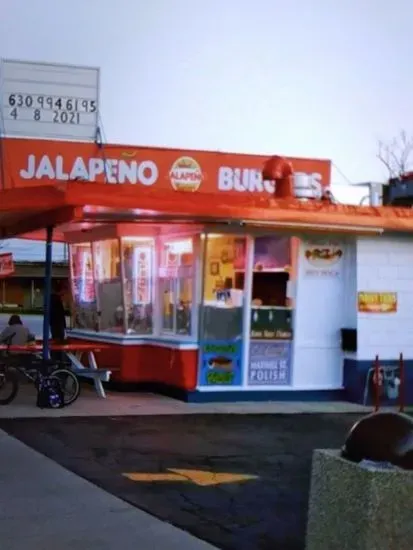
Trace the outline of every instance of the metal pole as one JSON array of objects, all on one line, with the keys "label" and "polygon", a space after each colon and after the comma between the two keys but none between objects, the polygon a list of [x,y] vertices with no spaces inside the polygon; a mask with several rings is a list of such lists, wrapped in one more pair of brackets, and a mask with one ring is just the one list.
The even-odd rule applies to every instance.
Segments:
[{"label": "metal pole", "polygon": [[375,358],[374,369],[374,376],[375,382],[374,389],[375,387],[374,404],[374,412],[378,412],[380,408],[380,368],[379,357],[377,354]]},{"label": "metal pole", "polygon": [[399,394],[399,410],[400,412],[404,412],[405,406],[405,371],[404,358],[402,353],[400,353],[399,360],[399,375],[400,379]]},{"label": "metal pole", "polygon": [[43,347],[42,351],[44,360],[48,360],[50,358],[49,343],[50,312],[51,295],[52,285],[52,254],[53,232],[53,227],[47,227],[46,232],[46,248],[45,267],[44,290],[43,325]]}]

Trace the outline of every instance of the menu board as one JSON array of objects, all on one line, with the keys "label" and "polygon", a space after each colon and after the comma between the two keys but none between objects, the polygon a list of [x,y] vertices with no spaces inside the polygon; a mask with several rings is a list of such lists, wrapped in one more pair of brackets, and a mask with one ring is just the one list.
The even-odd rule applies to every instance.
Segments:
[{"label": "menu board", "polygon": [[213,341],[206,341],[202,343],[200,351],[201,353],[201,369],[199,375],[199,386],[234,386],[241,385],[242,381],[242,350],[240,340],[224,341],[215,340]]},{"label": "menu board", "polygon": [[291,342],[273,341],[268,342],[262,341],[251,341],[250,348],[250,353],[248,369],[248,386],[269,386],[290,385],[292,380],[291,363]]}]

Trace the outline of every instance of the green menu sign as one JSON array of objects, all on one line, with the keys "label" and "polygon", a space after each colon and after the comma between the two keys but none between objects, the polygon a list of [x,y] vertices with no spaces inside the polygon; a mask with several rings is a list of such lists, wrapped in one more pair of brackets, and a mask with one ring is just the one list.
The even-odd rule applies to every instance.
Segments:
[{"label": "green menu sign", "polygon": [[291,318],[292,314],[291,310],[286,308],[268,307],[263,307],[252,307],[251,312],[251,320],[250,335],[252,339],[258,340],[262,339],[269,340],[292,340],[292,323]]}]

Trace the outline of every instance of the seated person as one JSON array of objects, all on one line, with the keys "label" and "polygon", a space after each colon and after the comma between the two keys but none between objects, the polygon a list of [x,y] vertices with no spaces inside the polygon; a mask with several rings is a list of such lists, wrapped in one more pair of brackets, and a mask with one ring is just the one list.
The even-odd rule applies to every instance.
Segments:
[{"label": "seated person", "polygon": [[35,341],[35,336],[31,334],[28,328],[24,326],[21,319],[19,315],[13,314],[10,318],[7,326],[0,334],[0,343],[9,343],[12,345],[25,345],[30,342]]}]

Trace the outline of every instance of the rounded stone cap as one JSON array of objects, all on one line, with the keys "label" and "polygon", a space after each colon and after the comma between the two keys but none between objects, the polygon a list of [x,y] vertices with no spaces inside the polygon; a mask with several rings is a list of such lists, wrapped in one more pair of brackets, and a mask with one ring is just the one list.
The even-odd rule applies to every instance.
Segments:
[{"label": "rounded stone cap", "polygon": [[361,419],[353,425],[347,437],[341,453],[342,457],[354,462],[359,462],[366,460],[377,462],[387,462],[405,469],[413,470],[413,418],[405,414],[393,412],[381,412],[371,414]]}]

